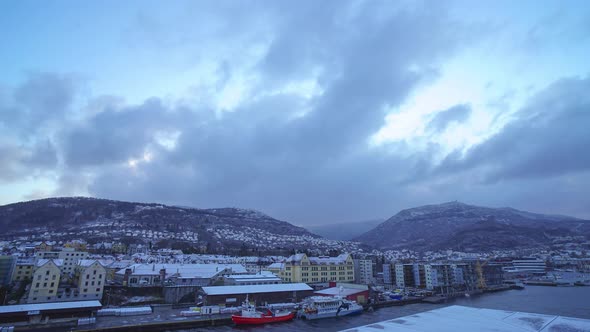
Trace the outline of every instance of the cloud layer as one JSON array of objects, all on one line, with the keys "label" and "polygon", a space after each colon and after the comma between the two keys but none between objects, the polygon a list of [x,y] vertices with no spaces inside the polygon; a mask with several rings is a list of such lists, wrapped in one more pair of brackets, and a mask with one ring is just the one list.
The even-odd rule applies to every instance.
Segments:
[{"label": "cloud layer", "polygon": [[[0,91],[0,183],[13,184],[26,179],[52,179],[53,188],[32,188],[39,196],[83,194],[125,200],[152,201],[201,207],[235,206],[255,208],[299,224],[360,220],[389,216],[401,208],[456,199],[484,205],[508,205],[544,212],[570,213],[590,217],[589,202],[590,155],[586,151],[590,145],[589,78],[563,78],[533,95],[496,130],[474,145],[464,145],[450,154],[441,139],[474,124],[480,117],[476,105],[459,101],[451,108],[432,110],[421,119],[427,144],[417,149],[408,139],[371,146],[369,139],[385,125],[386,115],[403,106],[419,90],[441,78],[444,64],[485,37],[485,29],[476,29],[451,15],[445,3],[412,3],[323,1],[292,4],[254,2],[247,8],[231,2],[220,7],[204,8],[198,23],[189,17],[164,16],[155,18],[149,13],[140,13],[124,39],[134,47],[153,48],[155,56],[170,56],[178,66],[199,67],[203,76],[189,77],[188,94],[179,99],[156,95],[136,104],[125,102],[126,95],[93,96],[76,75],[30,72],[24,82]],[[557,188],[557,194],[541,197],[550,188]],[[178,31],[168,29],[174,19]]]}]

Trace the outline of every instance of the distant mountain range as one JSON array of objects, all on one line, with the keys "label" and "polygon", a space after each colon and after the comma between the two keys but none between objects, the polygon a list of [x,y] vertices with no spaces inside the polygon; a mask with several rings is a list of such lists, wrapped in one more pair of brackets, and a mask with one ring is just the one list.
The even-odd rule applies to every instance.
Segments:
[{"label": "distant mountain range", "polygon": [[467,251],[486,251],[498,249],[504,249],[546,247],[558,242],[590,240],[590,221],[565,216],[537,214],[509,208],[494,208],[480,207],[457,202],[450,202],[441,204],[424,206],[403,210],[371,230],[353,239],[380,249],[393,249],[408,248],[423,251],[427,250],[452,249]]},{"label": "distant mountain range", "polygon": [[319,225],[311,225],[306,227],[308,230],[325,238],[334,240],[349,241],[382,223],[385,219],[374,219],[365,221],[346,223],[339,223]]},{"label": "distant mountain range", "polygon": [[381,249],[413,249],[419,251],[446,249],[466,251],[488,251],[496,249],[533,248],[547,247],[557,243],[580,242],[590,240],[590,221],[564,216],[538,214],[507,208],[490,208],[474,206],[456,202],[425,206],[404,210],[385,221],[376,220],[354,223],[310,226],[311,231],[271,217],[255,210],[234,208],[202,209],[150,203],[138,203],[80,197],[64,197],[43,199],[0,206],[0,239],[37,239],[66,240],[80,238],[92,243],[119,241],[167,246],[176,243],[183,243],[193,247],[233,250],[246,247],[255,250],[298,250],[311,249],[349,251],[353,252],[361,246],[365,249],[371,247]]},{"label": "distant mountain range", "polygon": [[20,236],[35,235],[39,238],[50,237],[55,240],[70,238],[74,236],[93,242],[119,240],[124,239],[131,242],[150,243],[155,244],[160,241],[180,241],[217,247],[239,247],[245,244],[250,248],[260,248],[264,249],[302,247],[309,246],[309,242],[322,238],[303,228],[275,219],[255,210],[233,208],[203,209],[162,205],[153,203],[138,203],[80,197],[64,197],[43,199],[0,206],[0,226],[3,231],[1,238],[14,238]]}]

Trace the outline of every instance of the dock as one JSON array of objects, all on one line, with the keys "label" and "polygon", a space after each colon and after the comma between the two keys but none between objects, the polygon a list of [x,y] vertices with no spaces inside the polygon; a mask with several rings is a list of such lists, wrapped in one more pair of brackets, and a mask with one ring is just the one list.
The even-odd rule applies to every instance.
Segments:
[{"label": "dock", "polygon": [[84,332],[101,331],[110,332],[128,331],[149,332],[153,332],[165,330],[178,330],[196,328],[204,328],[217,326],[232,325],[233,323],[230,315],[229,316],[201,319],[192,319],[172,321],[166,321],[146,323],[136,323],[113,326],[103,326],[105,327],[95,326],[81,327],[73,330],[73,331]]},{"label": "dock", "polygon": [[369,308],[377,309],[386,307],[397,306],[402,306],[408,304],[419,303],[421,302],[423,298],[421,297],[411,297],[406,299],[400,300],[396,300],[382,301],[369,304],[365,304],[364,307],[365,310],[372,310]]}]

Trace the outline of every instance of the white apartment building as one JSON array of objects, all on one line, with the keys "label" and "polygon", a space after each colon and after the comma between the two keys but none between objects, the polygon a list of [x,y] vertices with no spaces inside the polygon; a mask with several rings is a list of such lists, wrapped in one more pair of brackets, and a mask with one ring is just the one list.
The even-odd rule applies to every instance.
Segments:
[{"label": "white apartment building", "polygon": [[356,283],[365,284],[370,284],[373,280],[373,261],[369,259],[354,259],[354,274]]}]

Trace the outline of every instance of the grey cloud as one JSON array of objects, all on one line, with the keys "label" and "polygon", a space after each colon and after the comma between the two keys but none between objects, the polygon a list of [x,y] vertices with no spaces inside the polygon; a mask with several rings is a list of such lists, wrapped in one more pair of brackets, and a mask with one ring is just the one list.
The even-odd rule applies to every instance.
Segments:
[{"label": "grey cloud", "polygon": [[97,113],[85,122],[65,132],[63,139],[65,163],[69,166],[94,166],[126,161],[131,158],[141,158],[147,145],[154,141],[154,136],[158,130],[172,129],[176,120],[173,114],[166,109],[158,99],[152,99],[139,106],[120,109],[107,107],[104,111]]},{"label": "grey cloud", "polygon": [[427,129],[436,133],[443,132],[452,122],[459,123],[466,121],[469,117],[471,113],[471,109],[470,105],[460,104],[445,110],[437,112],[427,125]]},{"label": "grey cloud", "polygon": [[495,136],[468,151],[465,156],[451,155],[443,162],[437,171],[446,173],[475,168],[484,169],[485,181],[493,182],[507,179],[544,177],[590,170],[590,155],[587,150],[590,145],[590,137],[588,129],[590,125],[590,78],[581,79],[571,78],[556,82],[534,96],[527,105],[516,114],[518,118],[507,125]]},{"label": "grey cloud", "polygon": [[23,156],[22,151],[18,147],[6,144],[7,145],[0,145],[0,180],[9,181],[15,180],[23,175],[22,171],[19,166],[18,160],[20,160]]},{"label": "grey cloud", "polygon": [[34,168],[43,169],[52,169],[56,167],[58,163],[58,155],[55,147],[53,143],[49,140],[44,140],[36,144],[30,152],[30,154],[26,157],[24,161],[26,165]]},{"label": "grey cloud", "polygon": [[[377,16],[378,8],[359,8],[361,14],[346,16],[341,10],[285,11],[286,15],[302,15],[287,19],[277,32],[279,35],[257,69],[265,73],[259,88],[268,90],[281,82],[276,76],[284,76],[290,80],[301,72],[308,73],[316,66],[333,70],[322,75],[320,82],[323,94],[308,100],[289,94],[272,95],[243,103],[235,112],[223,113],[220,118],[209,119],[203,124],[194,119],[177,125],[182,132],[175,150],[158,154],[152,162],[141,165],[137,171],[118,165],[103,168],[89,188],[96,196],[165,201],[201,206],[230,205],[259,208],[283,218],[304,223],[320,222],[324,219],[352,220],[390,213],[390,202],[404,203],[403,187],[398,185],[416,165],[424,163],[430,156],[399,157],[384,149],[367,150],[367,138],[384,124],[384,108],[399,105],[418,84],[436,78],[438,63],[466,41],[445,14],[444,8],[408,8]],[[301,62],[291,66],[277,61],[295,49],[307,50]],[[330,44],[327,35],[340,36],[337,45]],[[303,109],[310,110],[303,116],[296,116]],[[313,27],[300,35],[299,31],[308,29],[304,22]],[[280,38],[286,38],[293,43],[280,42]]]},{"label": "grey cloud", "polygon": [[[61,154],[64,168],[58,180],[60,195],[79,194],[87,190],[94,196],[137,201],[149,201],[205,207],[236,206],[260,209],[274,216],[303,224],[328,221],[356,220],[392,215],[397,209],[416,205],[471,197],[480,202],[511,206],[510,201],[491,198],[490,191],[510,191],[514,201],[527,194],[517,188],[524,183],[538,191],[553,186],[567,192],[567,179],[560,177],[547,181],[520,174],[518,156],[524,156],[527,169],[542,161],[548,172],[535,168],[537,175],[559,173],[559,165],[533,156],[543,150],[534,144],[545,134],[570,160],[574,151],[567,152],[557,133],[569,126],[576,149],[587,141],[582,132],[587,113],[573,111],[583,98],[587,82],[579,86],[576,80],[564,81],[565,87],[547,89],[519,113],[519,119],[490,140],[473,149],[464,157],[459,153],[452,155],[433,173],[431,157],[440,147],[433,144],[426,151],[404,156],[396,154],[403,142],[369,149],[366,140],[383,125],[384,110],[400,105],[416,87],[437,77],[440,63],[473,39],[473,35],[461,33],[461,27],[447,16],[444,4],[437,3],[401,5],[375,1],[347,3],[324,1],[318,2],[254,2],[248,11],[239,3],[225,18],[216,9],[210,18],[206,10],[198,13],[209,25],[201,30],[192,16],[181,24],[178,34],[174,25],[146,24],[148,36],[159,50],[180,49],[187,45],[187,58],[204,51],[219,54],[219,90],[241,69],[235,57],[247,43],[265,44],[269,48],[252,69],[258,78],[253,97],[243,101],[234,111],[217,114],[212,109],[178,108],[155,99],[136,106],[124,106],[121,100],[112,97],[96,99],[88,107],[86,118],[62,128],[53,146],[40,144],[36,163],[51,163],[52,159],[40,157],[53,150]],[[454,121],[463,121],[471,115],[469,105],[459,105],[439,113],[430,123],[431,129],[441,131]],[[301,78],[316,78],[323,93],[309,99],[278,90]],[[158,146],[154,136],[162,130],[181,133],[175,147],[169,150]],[[154,153],[152,161],[128,167],[124,161],[140,157],[147,148]],[[584,157],[564,166],[566,170],[585,171]],[[35,103],[26,103],[26,94],[22,94],[19,108],[36,108]],[[510,183],[485,179],[509,177],[516,179]],[[72,100],[55,98],[66,108]],[[575,193],[584,193],[586,189],[578,186]],[[484,181],[473,183],[483,173]],[[560,128],[553,126],[553,122],[563,122]],[[562,196],[573,199],[573,192]],[[515,207],[522,207],[527,202],[521,201]],[[579,123],[573,123],[573,113]],[[588,181],[587,175],[579,181]]]},{"label": "grey cloud", "polygon": [[0,101],[0,125],[4,124],[5,130],[9,133],[14,133],[21,137],[33,138],[38,134],[49,127],[54,127],[62,126],[67,113],[71,110],[72,103],[81,82],[70,75],[60,75],[53,73],[45,73],[33,72],[28,74],[25,81],[14,89],[4,92],[4,96]]},{"label": "grey cloud", "polygon": [[57,166],[58,161],[57,156],[57,152],[51,141],[45,140],[28,145],[0,144],[0,181],[10,182],[43,172],[54,170]]}]

